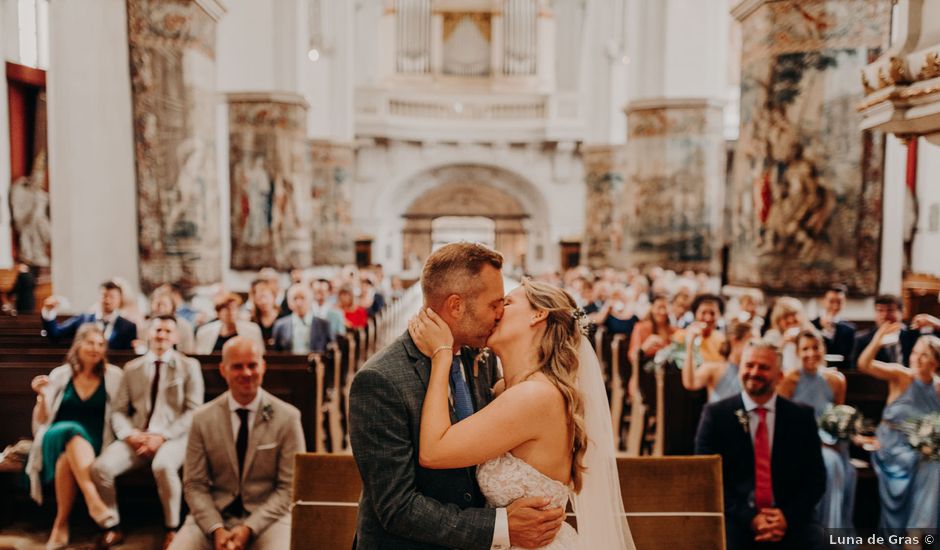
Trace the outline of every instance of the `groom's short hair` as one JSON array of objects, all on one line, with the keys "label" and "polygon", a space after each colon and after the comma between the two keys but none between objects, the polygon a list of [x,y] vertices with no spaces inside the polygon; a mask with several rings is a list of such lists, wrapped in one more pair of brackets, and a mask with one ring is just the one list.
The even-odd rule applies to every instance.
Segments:
[{"label": "groom's short hair", "polygon": [[432,253],[426,260],[421,277],[421,287],[427,304],[431,306],[439,306],[446,297],[452,294],[461,294],[472,293],[477,290],[473,284],[474,278],[487,264],[498,270],[502,268],[503,259],[500,253],[480,243],[460,242],[445,245]]}]

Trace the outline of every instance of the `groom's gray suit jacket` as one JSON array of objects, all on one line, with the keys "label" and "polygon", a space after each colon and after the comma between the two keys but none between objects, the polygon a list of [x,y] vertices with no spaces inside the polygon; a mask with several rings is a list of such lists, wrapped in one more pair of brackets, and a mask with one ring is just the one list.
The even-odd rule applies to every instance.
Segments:
[{"label": "groom's gray suit jacket", "polygon": [[[350,435],[353,452],[365,487],[359,505],[356,549],[361,550],[386,549],[404,550],[455,548],[463,550],[489,550],[494,532],[495,510],[484,508],[486,502],[477,485],[474,467],[448,470],[432,470],[421,467],[418,462],[421,411],[430,373],[430,359],[419,352],[409,334],[406,333],[369,360],[354,378],[350,393]],[[474,370],[475,349],[462,348],[461,356],[476,411],[492,401],[492,386],[499,379],[495,360],[483,362]],[[456,419],[451,409],[452,422]]]}]

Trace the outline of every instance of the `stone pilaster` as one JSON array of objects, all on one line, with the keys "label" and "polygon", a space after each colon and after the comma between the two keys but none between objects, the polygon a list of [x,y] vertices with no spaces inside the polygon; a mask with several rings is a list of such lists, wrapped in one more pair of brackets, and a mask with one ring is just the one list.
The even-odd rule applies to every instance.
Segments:
[{"label": "stone pilaster", "polygon": [[623,223],[620,198],[623,193],[625,145],[594,145],[582,147],[581,151],[584,168],[586,190],[585,233],[584,237],[586,263],[590,268],[622,267],[624,258],[620,246],[622,241]]},{"label": "stone pilaster", "polygon": [[853,293],[870,295],[878,291],[883,157],[883,136],[860,129],[861,116],[855,110],[864,93],[859,73],[883,45],[890,26],[890,0],[749,0],[738,5],[732,12],[742,24],[743,43],[740,135],[735,152],[729,199],[731,222],[729,279],[732,284],[759,287],[774,292],[818,292],[835,283],[846,284]]},{"label": "stone pilaster", "polygon": [[629,131],[626,186],[621,200],[625,222],[624,243],[628,264],[634,266],[657,265],[676,270],[692,269],[716,273],[720,270],[721,224],[723,190],[725,179],[725,159],[721,104],[707,99],[655,99],[632,102],[627,109]]},{"label": "stone pilaster", "polygon": [[306,135],[306,103],[300,94],[266,92],[228,94],[229,126],[229,167],[230,173],[232,269],[256,269],[269,265],[282,270],[307,267],[311,264],[311,228],[318,216],[314,213]]},{"label": "stone pilaster", "polygon": [[186,287],[217,282],[221,279],[220,204],[216,171],[216,132],[215,37],[217,21],[225,11],[218,2],[210,0],[127,0],[127,8],[137,188],[138,237],[141,287],[145,292],[164,282],[178,282]]},{"label": "stone pilaster", "polygon": [[325,141],[312,141],[310,146],[313,181],[313,210],[316,216],[316,220],[312,227],[313,257],[313,265],[341,265],[355,262],[354,235],[352,225],[352,207],[351,194],[352,174],[355,164],[355,153],[352,145]]}]

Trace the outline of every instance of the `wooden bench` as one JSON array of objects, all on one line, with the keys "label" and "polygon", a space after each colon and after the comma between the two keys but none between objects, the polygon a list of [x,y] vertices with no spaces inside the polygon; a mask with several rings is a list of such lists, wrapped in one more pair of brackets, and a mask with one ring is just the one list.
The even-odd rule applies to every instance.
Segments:
[{"label": "wooden bench", "polygon": [[[617,459],[625,509],[632,534],[638,548],[645,550],[723,550],[725,546],[721,458],[716,456],[656,458],[647,457]],[[361,489],[361,481],[354,459],[349,455],[297,454],[294,476],[291,549],[308,548],[314,540],[321,548],[350,548],[355,533],[358,502]]]}]

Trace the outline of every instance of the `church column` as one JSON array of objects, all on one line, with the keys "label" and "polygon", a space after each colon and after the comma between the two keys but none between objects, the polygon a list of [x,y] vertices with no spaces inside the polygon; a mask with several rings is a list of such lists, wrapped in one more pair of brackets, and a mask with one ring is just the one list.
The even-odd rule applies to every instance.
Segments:
[{"label": "church column", "polygon": [[268,265],[281,270],[308,267],[311,261],[311,228],[315,217],[312,208],[309,161],[306,136],[306,104],[302,96],[285,92],[228,93],[228,125],[232,268],[251,270]]},{"label": "church column", "polygon": [[742,25],[743,44],[740,135],[735,153],[731,188],[731,241],[729,279],[732,284],[756,286],[775,292],[822,290],[834,284],[846,284],[853,294],[873,295],[878,291],[884,139],[881,134],[861,130],[856,107],[864,95],[860,73],[885,42],[890,25],[891,0],[836,0],[808,3],[791,0],[753,0],[740,3],[732,12]]},{"label": "church column", "polygon": [[627,109],[628,149],[626,235],[625,245],[631,265],[660,265],[676,271],[690,269],[717,273],[720,269],[719,246],[725,169],[721,103],[704,99],[657,99],[633,102]]},{"label": "church column", "polygon": [[725,180],[725,156],[722,115],[727,86],[728,16],[724,8],[728,1],[670,0],[666,2],[630,2],[627,6],[628,103],[627,108],[627,171],[622,201],[625,207],[624,249],[630,265],[660,265],[673,270],[696,269],[716,274],[720,271],[721,229]]},{"label": "church column", "polygon": [[[50,67],[47,80],[49,135],[49,169],[52,233],[52,291],[69,299],[72,311],[82,311],[96,300],[100,282],[119,275],[133,287],[138,287],[138,224],[134,164],[134,143],[128,51],[127,1],[123,0],[102,0],[95,2],[51,2],[49,8],[50,36]],[[156,128],[151,126],[145,129],[152,133]],[[152,241],[161,240],[158,233]]]},{"label": "church column", "polygon": [[[13,266],[12,247],[12,224],[8,199],[9,195],[11,171],[10,158],[9,126],[7,87],[5,77],[0,82],[0,269],[7,269]],[[0,30],[7,34],[9,25],[5,12],[8,3],[0,0]],[[0,62],[5,62],[7,57],[6,50],[6,43],[9,38],[0,39]]]},{"label": "church column", "polygon": [[355,262],[354,236],[352,228],[352,214],[351,189],[355,158],[353,145],[320,140],[312,141],[310,146],[313,174],[312,179],[314,203],[313,210],[315,219],[312,236],[313,250],[313,265],[341,265]]},{"label": "church column", "polygon": [[221,281],[220,197],[218,192],[216,156],[216,71],[215,60],[216,26],[225,9],[215,0],[181,0],[174,2],[151,0],[129,0],[127,4],[136,160],[141,286],[147,292],[161,283],[178,282],[185,288]]},{"label": "church column", "polygon": [[581,152],[584,166],[586,189],[585,234],[584,259],[589,267],[596,268],[615,266],[622,266],[622,258],[619,251],[622,234],[622,221],[619,204],[624,178],[624,145],[594,145],[582,147]]}]

